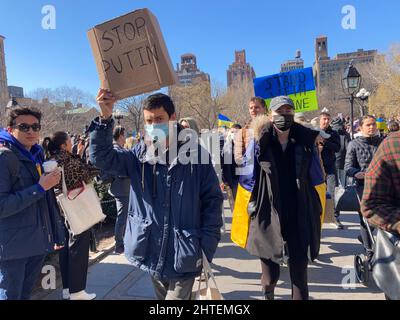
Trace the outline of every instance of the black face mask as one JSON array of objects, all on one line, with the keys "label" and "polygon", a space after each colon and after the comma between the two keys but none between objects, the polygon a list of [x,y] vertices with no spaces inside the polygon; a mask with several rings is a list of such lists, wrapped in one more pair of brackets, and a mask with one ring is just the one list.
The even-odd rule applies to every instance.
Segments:
[{"label": "black face mask", "polygon": [[273,118],[273,122],[277,129],[278,129],[281,131],[286,131],[289,129],[290,129],[294,122],[294,115],[274,115]]}]

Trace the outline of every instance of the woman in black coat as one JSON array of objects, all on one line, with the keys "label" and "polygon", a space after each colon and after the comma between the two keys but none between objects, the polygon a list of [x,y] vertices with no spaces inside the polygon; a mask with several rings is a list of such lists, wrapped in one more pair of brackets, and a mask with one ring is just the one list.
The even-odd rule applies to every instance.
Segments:
[{"label": "woman in black coat", "polygon": [[[344,168],[347,176],[354,179],[357,187],[357,193],[361,201],[364,188],[364,184],[365,174],[370,163],[379,146],[383,139],[379,134],[375,117],[368,115],[360,118],[360,127],[362,136],[357,137],[349,143],[346,155],[345,166]],[[372,255],[372,245],[371,240],[368,234],[367,228],[363,220],[360,212],[359,211],[360,221],[360,230],[362,242],[367,252],[367,254]]]}]

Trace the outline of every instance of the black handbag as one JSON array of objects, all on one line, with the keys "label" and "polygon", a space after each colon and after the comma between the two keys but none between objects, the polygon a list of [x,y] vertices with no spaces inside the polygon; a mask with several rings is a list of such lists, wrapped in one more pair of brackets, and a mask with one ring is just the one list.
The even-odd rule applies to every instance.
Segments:
[{"label": "black handbag", "polygon": [[348,177],[346,174],[345,181],[345,186],[340,185],[335,188],[334,202],[335,210],[340,212],[341,211],[360,211],[360,199],[357,193],[357,187],[354,183],[348,186],[347,181]]},{"label": "black handbag", "polygon": [[372,262],[372,275],[378,287],[392,300],[400,300],[400,235],[387,232],[380,229],[378,230],[374,249],[374,254]]},{"label": "black handbag", "polygon": [[335,188],[335,194],[334,198],[335,202],[335,210],[340,211],[360,211],[360,202],[357,193],[357,187],[353,185],[349,186],[345,186],[347,187],[340,186]]}]

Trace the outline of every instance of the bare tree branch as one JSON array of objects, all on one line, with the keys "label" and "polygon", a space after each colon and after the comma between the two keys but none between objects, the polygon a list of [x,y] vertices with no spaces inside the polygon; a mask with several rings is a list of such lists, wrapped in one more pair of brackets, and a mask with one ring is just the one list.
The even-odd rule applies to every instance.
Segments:
[{"label": "bare tree branch", "polygon": [[116,108],[128,114],[127,118],[134,129],[138,134],[143,127],[143,112],[144,102],[148,95],[142,95],[140,96],[130,97],[120,101],[117,103]]}]

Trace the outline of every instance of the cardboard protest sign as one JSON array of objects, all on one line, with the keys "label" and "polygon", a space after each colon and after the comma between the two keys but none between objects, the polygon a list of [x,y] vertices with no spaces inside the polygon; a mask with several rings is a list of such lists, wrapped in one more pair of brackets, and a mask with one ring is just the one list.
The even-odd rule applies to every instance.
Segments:
[{"label": "cardboard protest sign", "polygon": [[288,96],[292,99],[296,107],[295,112],[304,112],[318,110],[318,106],[312,68],[310,67],[272,75],[270,76],[262,77],[254,79],[255,95],[264,98],[268,107],[272,98],[274,97],[283,95]]},{"label": "cardboard protest sign", "polygon": [[162,87],[172,85],[176,83],[176,76],[157,20],[153,14],[147,9],[140,9],[96,26],[88,31],[88,36],[92,49],[101,83],[101,87],[111,90],[116,97],[120,99],[154,90],[158,90]]}]

